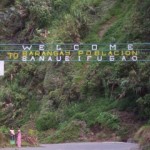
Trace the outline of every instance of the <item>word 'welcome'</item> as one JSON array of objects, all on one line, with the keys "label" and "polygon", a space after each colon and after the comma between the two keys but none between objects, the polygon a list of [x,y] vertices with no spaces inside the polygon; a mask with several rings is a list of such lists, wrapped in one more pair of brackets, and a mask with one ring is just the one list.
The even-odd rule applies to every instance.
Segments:
[{"label": "word 'welcome'", "polygon": [[109,62],[118,61],[150,61],[149,59],[150,45],[149,43],[141,43],[139,44],[17,44],[7,44],[0,44],[1,49],[0,52],[0,59],[6,61],[18,61],[25,62],[44,61],[51,62],[58,61],[56,62],[67,61],[65,62],[74,61],[92,61],[90,62],[96,61],[100,62],[105,61],[111,61]]}]

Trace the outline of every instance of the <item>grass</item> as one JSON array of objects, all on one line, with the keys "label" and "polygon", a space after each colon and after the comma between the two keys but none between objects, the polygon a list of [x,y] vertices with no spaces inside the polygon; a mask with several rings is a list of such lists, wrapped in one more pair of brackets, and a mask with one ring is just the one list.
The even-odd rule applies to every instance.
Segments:
[{"label": "grass", "polygon": [[55,143],[70,142],[80,141],[79,139],[81,134],[84,135],[82,134],[86,134],[86,129],[87,131],[86,124],[84,122],[75,120],[73,121],[72,121],[68,123],[67,122],[62,124],[61,125],[59,130],[55,132],[56,133],[52,135],[47,138],[47,142],[50,143]]},{"label": "grass", "polygon": [[56,143],[72,141],[80,141],[80,136],[84,134],[85,138],[90,131],[90,128],[96,124],[101,127],[103,128],[107,128],[112,131],[118,130],[119,126],[119,119],[116,115],[111,112],[111,110],[115,109],[117,102],[114,100],[104,99],[100,98],[102,99],[97,99],[89,102],[85,101],[78,103],[72,103],[64,108],[63,113],[59,116],[61,121],[60,120],[59,125],[57,128],[54,132],[50,132],[50,134],[46,136],[41,132],[40,140],[44,143]]},{"label": "grass", "polygon": [[150,142],[150,125],[146,125],[144,126],[143,126],[139,129],[135,135],[134,139],[139,142],[141,146],[145,146],[149,144]]},{"label": "grass", "polygon": [[71,104],[70,106],[66,108],[65,112],[64,112],[66,117],[68,118],[66,119],[77,119],[85,121],[87,124],[89,126],[97,122],[97,118],[101,115],[101,113],[112,110],[113,109],[116,107],[117,103],[115,100],[111,100],[107,99],[103,98],[105,99],[98,99],[94,100],[94,99],[88,102],[87,101],[80,103]]},{"label": "grass", "polygon": [[[112,130],[119,130],[120,124],[118,116],[112,110],[117,109],[117,101],[104,98],[92,98],[97,94],[98,96],[100,85],[96,86],[95,81],[99,81],[99,78],[92,81],[92,77],[95,78],[95,74],[89,79],[83,79],[88,77],[88,69],[83,70],[83,64],[77,64],[76,62],[75,67],[67,67],[63,68],[56,66],[55,68],[50,65],[45,67],[41,65],[44,69],[40,69],[39,65],[35,66],[31,65],[16,65],[16,72],[14,69],[14,65],[10,66],[5,77],[5,82],[1,85],[11,84],[8,79],[9,79],[10,74],[14,74],[15,78],[12,82],[11,89],[8,85],[8,93],[11,93],[11,99],[15,101],[16,109],[15,113],[19,115],[14,115],[18,123],[16,124],[23,124],[28,121],[32,114],[37,112],[39,110],[41,114],[43,110],[49,114],[37,119],[38,130],[47,130],[57,128],[57,132],[52,132],[48,138],[44,137],[45,141],[52,142],[62,142],[70,140],[74,141],[80,137],[80,133],[82,132],[86,134],[86,129],[88,129],[95,125],[105,128],[106,127]],[[54,17],[51,23],[52,25],[48,27],[50,31],[49,37],[45,40],[49,43],[53,41],[64,42],[72,42],[76,36],[84,34],[81,38],[81,42],[97,43],[102,42],[126,42],[134,40],[130,34],[133,22],[132,23],[132,18],[135,12],[135,1],[128,0],[124,1],[120,0],[114,0],[115,3],[110,7],[110,1],[98,0],[70,1],[66,0],[64,4],[64,0],[58,0],[56,6],[59,6],[59,13],[55,9]],[[84,94],[87,94],[84,102],[75,97],[72,103],[69,101],[67,96],[72,94],[74,97],[74,93],[79,95],[83,94],[82,89],[83,85],[82,84],[83,80],[87,80],[90,91],[84,90]],[[112,17],[116,18],[109,27],[101,40],[98,34],[100,30]],[[61,97],[65,84],[66,83],[66,88],[69,92],[70,89],[74,89],[78,92],[66,93]],[[31,15],[27,16],[27,22],[25,26],[36,23],[28,20],[33,20],[29,17],[36,15],[30,11]],[[31,42],[44,42],[43,39],[40,40],[38,33]],[[41,109],[37,100],[42,100],[45,104]],[[29,36],[26,30],[20,32],[20,39],[25,34]],[[123,136],[127,134],[126,130],[122,129],[119,134]],[[40,13],[41,17],[37,18],[37,19],[41,18],[45,20],[45,15],[36,10],[36,13]],[[107,64],[102,68],[98,68],[98,72],[104,72]],[[54,105],[56,105],[54,111],[59,112],[59,115],[54,112],[49,113]],[[36,27],[40,27],[40,20],[37,20],[35,31],[37,30]],[[69,105],[60,107],[59,103],[64,103],[64,105],[70,103]],[[82,31],[82,26],[87,28],[87,30]],[[126,103],[129,108],[129,103],[125,101],[122,104]],[[97,65],[90,64],[91,68]],[[58,75],[59,82],[55,81]],[[48,22],[43,22],[43,26],[47,24]],[[62,72],[67,72],[68,74],[62,74]],[[95,12],[91,13],[92,8]],[[4,94],[5,93],[1,93],[1,98]],[[108,91],[106,91],[106,96],[108,95]],[[81,132],[80,128],[81,126],[83,130]],[[29,112],[25,114],[25,116],[23,112]],[[86,127],[81,125],[86,124]],[[52,102],[52,106],[49,102]],[[35,9],[37,9],[35,4]],[[101,77],[104,78],[105,75]],[[134,34],[135,38],[136,34]],[[69,75],[71,79],[69,79]],[[73,76],[74,80],[72,80]]]}]

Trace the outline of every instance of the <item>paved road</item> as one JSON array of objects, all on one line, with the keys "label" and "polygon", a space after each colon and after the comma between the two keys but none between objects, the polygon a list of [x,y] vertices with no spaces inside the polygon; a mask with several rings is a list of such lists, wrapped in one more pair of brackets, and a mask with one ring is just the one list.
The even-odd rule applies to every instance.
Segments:
[{"label": "paved road", "polygon": [[[42,145],[39,147],[31,147],[33,148],[25,147],[19,149],[21,150],[136,150],[138,149],[138,145],[136,144],[130,143],[114,142],[95,142],[93,143],[73,143],[57,144],[50,144]],[[16,150],[19,148],[0,148],[0,150]]]}]

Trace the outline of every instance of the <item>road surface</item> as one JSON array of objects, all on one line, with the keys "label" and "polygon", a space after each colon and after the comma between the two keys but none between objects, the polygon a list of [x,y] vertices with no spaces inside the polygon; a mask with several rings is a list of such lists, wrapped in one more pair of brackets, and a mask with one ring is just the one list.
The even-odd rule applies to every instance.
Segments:
[{"label": "road surface", "polygon": [[[24,147],[18,149],[22,150],[138,150],[138,145],[133,143],[129,143],[115,142],[95,142],[91,143],[72,143],[56,144],[48,144],[42,145],[39,147],[25,147],[27,148]],[[19,148],[0,148],[0,150],[16,150]]]}]

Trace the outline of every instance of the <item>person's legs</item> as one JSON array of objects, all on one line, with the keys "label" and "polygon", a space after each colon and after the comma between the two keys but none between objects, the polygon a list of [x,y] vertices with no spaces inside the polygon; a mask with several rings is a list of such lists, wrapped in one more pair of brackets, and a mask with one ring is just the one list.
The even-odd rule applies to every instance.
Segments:
[{"label": "person's legs", "polygon": [[17,146],[20,147],[21,147],[21,136],[18,136],[17,141]]},{"label": "person's legs", "polygon": [[12,138],[12,140],[15,140],[15,135],[13,135]]}]

